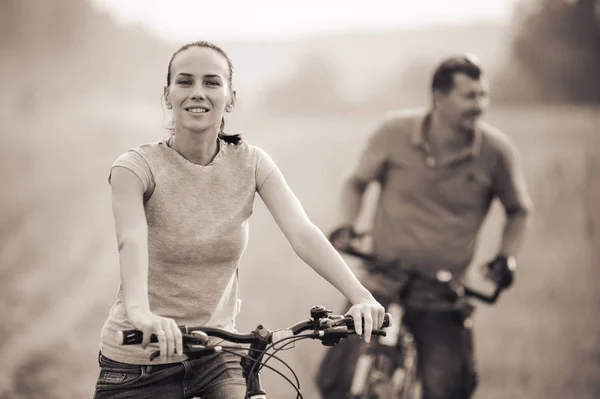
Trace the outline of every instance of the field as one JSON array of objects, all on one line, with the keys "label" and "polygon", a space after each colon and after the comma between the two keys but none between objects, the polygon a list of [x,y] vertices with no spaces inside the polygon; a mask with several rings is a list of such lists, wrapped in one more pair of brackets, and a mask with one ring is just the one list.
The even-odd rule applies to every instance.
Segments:
[{"label": "field", "polygon": [[[2,195],[0,242],[0,283],[3,339],[0,348],[0,399],[90,398],[98,371],[96,362],[98,335],[118,287],[118,265],[106,175],[113,158],[136,143],[160,137],[163,119],[153,106],[123,116],[121,111],[80,114],[73,120],[49,113],[26,129],[36,134],[10,136],[14,156],[2,160],[2,172],[21,164],[24,176],[5,176],[11,195]],[[600,307],[598,231],[600,220],[600,157],[596,130],[600,123],[600,109],[583,107],[538,107],[534,108],[496,108],[487,119],[512,136],[523,155],[527,177],[536,207],[534,223],[520,258],[521,269],[515,285],[494,308],[479,306],[475,329],[481,383],[476,398],[590,399],[600,396],[600,324],[596,316]],[[264,148],[275,159],[314,223],[325,231],[332,229],[341,180],[353,167],[357,155],[379,115],[345,115],[338,117],[305,117],[232,119],[230,131],[242,132],[247,140]],[[237,329],[245,331],[260,323],[270,327],[282,327],[308,316],[309,307],[319,303],[342,312],[343,298],[297,258],[257,196],[249,245],[241,264],[243,305]],[[318,398],[311,382],[324,349],[315,342],[304,342],[282,355],[298,372],[306,398]],[[497,243],[502,215],[496,206],[482,232],[477,262],[492,254]],[[292,391],[275,375],[266,373],[264,380],[273,398],[294,398]]]}]

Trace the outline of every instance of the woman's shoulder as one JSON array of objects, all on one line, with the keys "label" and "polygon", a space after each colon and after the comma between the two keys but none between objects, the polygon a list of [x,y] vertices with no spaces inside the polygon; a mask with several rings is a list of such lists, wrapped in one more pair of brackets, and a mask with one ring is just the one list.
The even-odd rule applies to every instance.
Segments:
[{"label": "woman's shoulder", "polygon": [[221,137],[222,147],[226,149],[228,153],[234,154],[238,156],[245,157],[250,157],[254,156],[256,146],[253,145],[244,139],[240,138],[234,142],[228,140]]},{"label": "woman's shoulder", "polygon": [[119,157],[120,158],[140,157],[146,160],[156,157],[158,154],[162,153],[166,145],[166,138],[160,138],[159,140],[144,142],[133,147],[131,147],[126,151],[122,153]]},{"label": "woman's shoulder", "polygon": [[163,151],[164,149],[168,147],[167,142],[168,138],[164,137],[157,140],[146,142],[140,144],[136,147],[133,150],[141,154],[152,154]]},{"label": "woman's shoulder", "polygon": [[260,169],[262,164],[272,164],[273,162],[265,150],[259,145],[258,145],[242,139],[236,144],[224,142],[224,148],[226,149],[226,153],[230,154],[229,158],[239,165],[251,166],[255,169]]},{"label": "woman's shoulder", "polygon": [[247,157],[253,160],[259,159],[268,156],[266,151],[259,145],[254,143],[251,143],[245,140],[240,140],[238,144],[235,145],[231,144],[226,144],[228,148],[233,148],[233,150],[239,154]]}]

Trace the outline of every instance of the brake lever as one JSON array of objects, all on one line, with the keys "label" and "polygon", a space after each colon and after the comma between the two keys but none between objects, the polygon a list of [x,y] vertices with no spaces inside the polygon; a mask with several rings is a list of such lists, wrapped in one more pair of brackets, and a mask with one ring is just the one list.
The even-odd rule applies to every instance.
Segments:
[{"label": "brake lever", "polygon": [[320,340],[323,346],[334,346],[338,344],[342,338],[347,338],[349,334],[349,330],[347,326],[343,325],[338,325],[327,328],[323,330],[323,334]]}]

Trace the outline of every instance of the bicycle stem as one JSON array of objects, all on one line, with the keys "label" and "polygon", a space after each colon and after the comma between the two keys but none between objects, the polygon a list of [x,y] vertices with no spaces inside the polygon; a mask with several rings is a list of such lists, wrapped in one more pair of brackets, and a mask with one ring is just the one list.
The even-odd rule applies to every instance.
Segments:
[{"label": "bicycle stem", "polygon": [[261,362],[269,342],[271,336],[271,332],[259,324],[253,333],[256,339],[251,343],[248,358],[242,358],[241,363],[245,380],[246,378],[247,390],[247,398],[252,399],[257,399],[266,398],[266,393],[262,387],[258,364]]}]

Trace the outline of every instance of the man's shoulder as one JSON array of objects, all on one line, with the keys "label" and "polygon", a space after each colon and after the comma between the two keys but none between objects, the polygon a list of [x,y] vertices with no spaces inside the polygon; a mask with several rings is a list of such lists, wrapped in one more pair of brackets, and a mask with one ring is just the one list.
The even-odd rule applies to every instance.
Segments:
[{"label": "man's shoulder", "polygon": [[385,113],[379,124],[377,134],[388,138],[410,136],[416,128],[417,130],[427,114],[427,110],[416,108],[412,109],[402,109],[389,111]]},{"label": "man's shoulder", "polygon": [[516,145],[511,137],[500,129],[487,122],[481,122],[479,128],[481,131],[483,136],[482,145],[482,150],[500,155],[509,155],[516,151]]},{"label": "man's shoulder", "polygon": [[384,114],[382,124],[404,129],[413,127],[415,123],[417,123],[423,120],[427,113],[426,109],[418,108],[411,108],[409,109],[405,109],[391,110]]}]

